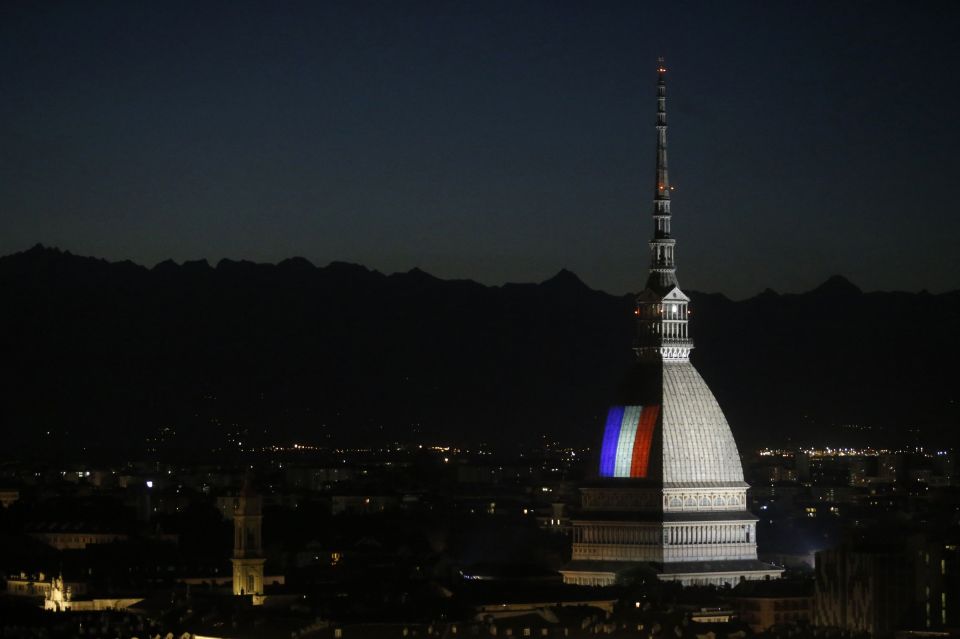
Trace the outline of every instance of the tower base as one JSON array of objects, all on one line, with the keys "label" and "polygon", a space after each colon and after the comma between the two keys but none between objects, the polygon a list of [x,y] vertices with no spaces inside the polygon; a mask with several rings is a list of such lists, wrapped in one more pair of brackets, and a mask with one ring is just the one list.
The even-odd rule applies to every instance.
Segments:
[{"label": "tower base", "polygon": [[[265,558],[235,558],[231,560],[233,567],[233,594],[239,596],[257,596],[263,594],[263,575]],[[254,604],[258,603],[255,597]]]}]

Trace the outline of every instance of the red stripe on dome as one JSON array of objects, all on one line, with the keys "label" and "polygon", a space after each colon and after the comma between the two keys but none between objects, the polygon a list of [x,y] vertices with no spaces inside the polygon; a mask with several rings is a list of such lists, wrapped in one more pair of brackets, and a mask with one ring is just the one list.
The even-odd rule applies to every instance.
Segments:
[{"label": "red stripe on dome", "polygon": [[653,435],[659,410],[659,405],[643,406],[638,424],[633,449],[631,464],[630,477],[637,478],[647,478]]}]

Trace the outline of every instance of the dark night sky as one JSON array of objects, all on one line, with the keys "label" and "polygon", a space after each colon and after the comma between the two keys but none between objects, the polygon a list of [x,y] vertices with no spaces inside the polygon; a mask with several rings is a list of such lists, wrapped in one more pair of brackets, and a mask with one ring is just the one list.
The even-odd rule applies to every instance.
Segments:
[{"label": "dark night sky", "polygon": [[946,290],[960,288],[960,212],[957,207],[960,22],[958,3],[674,2],[130,2],[5,2],[0,5],[0,255],[41,242],[79,253],[151,264],[166,258],[276,261],[298,254],[318,264],[345,259],[390,273],[418,266],[441,277],[464,277],[491,283],[540,280],[567,266],[592,286],[618,293],[643,287],[652,185],[655,59],[667,58],[674,212],[681,280],[686,287],[746,297],[768,286],[784,292],[806,290],[840,272],[865,289]]}]

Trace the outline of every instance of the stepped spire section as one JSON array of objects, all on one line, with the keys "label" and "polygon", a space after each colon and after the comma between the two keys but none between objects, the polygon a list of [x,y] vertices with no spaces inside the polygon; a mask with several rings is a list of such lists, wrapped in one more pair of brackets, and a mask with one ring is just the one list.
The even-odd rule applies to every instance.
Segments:
[{"label": "stepped spire section", "polygon": [[675,240],[671,234],[671,187],[669,182],[667,152],[667,134],[665,66],[661,57],[658,62],[656,130],[657,134],[653,219],[654,223],[653,237],[649,244],[651,253],[650,270],[645,289],[638,297],[635,312],[638,322],[638,337],[635,350],[641,359],[661,359],[665,361],[688,361],[693,345],[688,331],[689,298],[681,291],[676,277],[675,256]]}]

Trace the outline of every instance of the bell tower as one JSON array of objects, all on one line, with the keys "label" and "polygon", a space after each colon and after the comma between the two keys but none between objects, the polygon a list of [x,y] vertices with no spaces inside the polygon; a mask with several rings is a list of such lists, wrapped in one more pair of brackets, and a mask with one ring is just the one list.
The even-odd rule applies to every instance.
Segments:
[{"label": "bell tower", "polygon": [[265,558],[263,558],[261,533],[262,521],[262,498],[254,492],[249,476],[246,478],[238,499],[234,514],[234,552],[231,561],[233,565],[233,595],[254,595],[254,603],[259,603],[257,596],[263,595],[263,578]]}]

